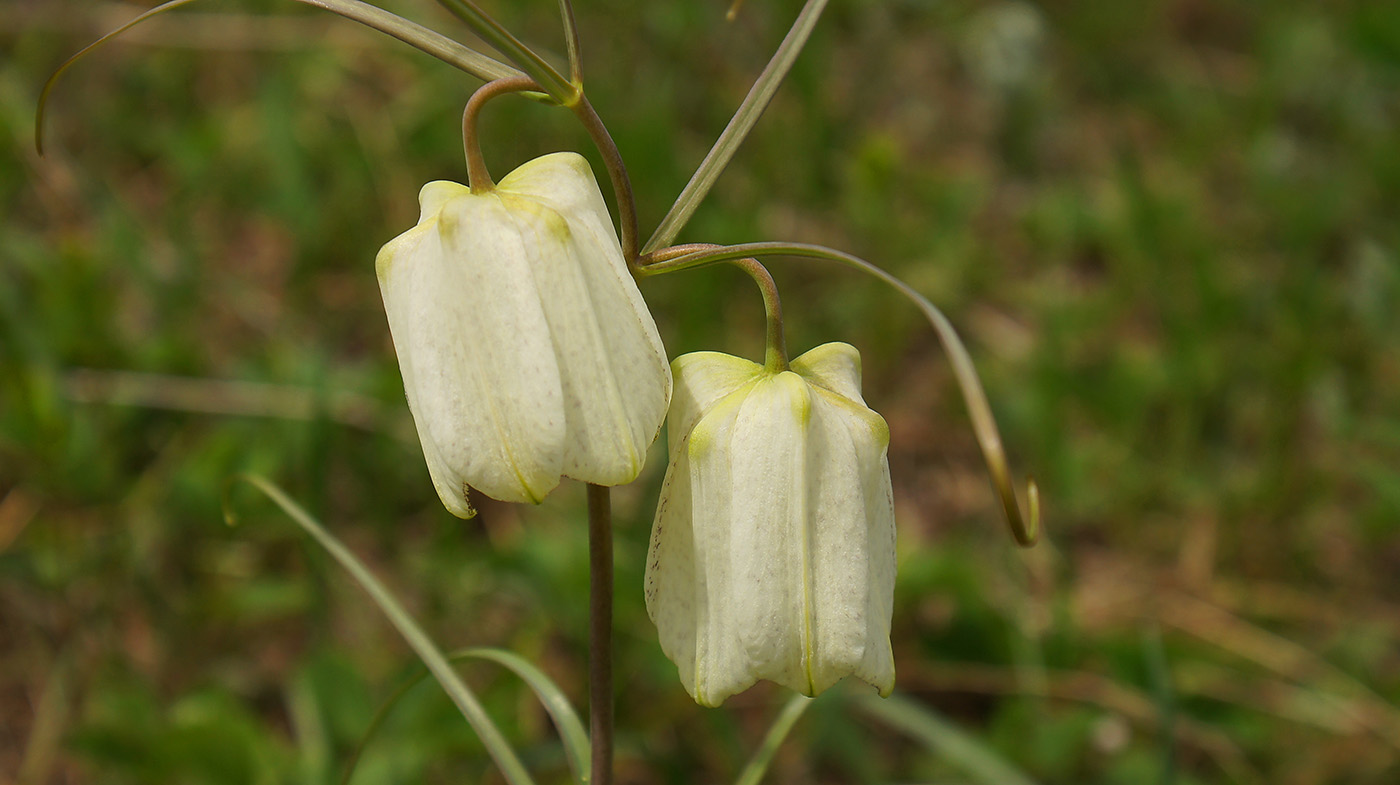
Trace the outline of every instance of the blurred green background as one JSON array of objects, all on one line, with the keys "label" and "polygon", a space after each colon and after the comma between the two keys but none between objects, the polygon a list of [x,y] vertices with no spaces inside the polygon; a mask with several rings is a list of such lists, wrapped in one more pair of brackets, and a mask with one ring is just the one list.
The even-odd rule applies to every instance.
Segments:
[{"label": "blurred green background", "polygon": [[[867,400],[890,421],[901,552],[894,635],[900,692],[967,734],[930,747],[868,718],[841,692],[820,698],[796,728],[769,778],[773,783],[988,782],[991,762],[1047,783],[1397,783],[1400,771],[1400,2],[834,0],[786,86],[681,240],[719,243],[779,239],[836,245],[888,267],[948,310],[978,362],[1018,470],[1036,474],[1046,497],[1048,540],[1022,553],[1007,538],[946,363],[918,313],[876,282],[819,262],[774,260],[794,353],[834,339],[863,351]],[[421,183],[462,176],[459,112],[476,83],[434,60],[336,17],[280,0],[211,1],[149,24],[76,66],[57,87],[43,160],[30,143],[38,88],[63,58],[145,6],[115,2],[0,0],[0,783],[331,783],[379,703],[416,662],[359,590],[263,498],[236,491],[242,525],[226,528],[219,509],[227,477],[262,471],[322,518],[387,580],[443,646],[504,645],[539,663],[580,705],[584,702],[586,545],[581,488],[568,483],[536,509],[483,502],[479,520],[458,522],[437,503],[411,429],[371,263],[378,247],[414,222]],[[591,95],[632,168],[645,236],[668,207],[798,10],[797,0],[749,0],[729,25],[726,0],[577,0]],[[639,483],[617,491],[619,781],[623,783],[729,782],[786,696],[763,685],[712,711],[694,706],[661,653],[641,599],[642,562],[663,462],[659,446]],[[414,690],[366,754],[357,782],[500,782],[477,742],[435,687]],[[671,354],[708,348],[761,357],[762,312],[743,274],[714,268],[643,284]],[[496,175],[542,152],[587,147],[568,115],[511,98],[487,112],[485,150]],[[516,680],[487,665],[464,669],[544,783],[567,777],[548,719]],[[486,2],[522,39],[555,52],[562,48],[554,2]],[[456,36],[464,29],[428,0],[398,0],[387,7]]]}]

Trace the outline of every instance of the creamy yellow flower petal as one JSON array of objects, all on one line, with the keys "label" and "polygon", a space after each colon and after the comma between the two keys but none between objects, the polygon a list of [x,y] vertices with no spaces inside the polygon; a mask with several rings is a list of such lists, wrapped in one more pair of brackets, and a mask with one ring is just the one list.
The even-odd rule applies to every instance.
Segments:
[{"label": "creamy yellow flower petal", "polygon": [[[715,705],[765,678],[811,696],[852,674],[888,694],[894,678],[889,636],[895,563],[893,511],[886,454],[889,433],[882,419],[859,402],[859,360],[851,346],[828,344],[794,361],[789,371],[775,374],[723,355],[686,355],[673,363],[677,393],[670,420],[671,460],[654,524],[646,576],[648,610],[659,631],[663,650],[677,665],[682,683],[700,704]],[[834,391],[855,389],[855,401]]]},{"label": "creamy yellow flower petal", "polygon": [[[606,486],[630,482],[641,471],[647,447],[655,440],[665,416],[670,390],[670,376],[662,341],[625,263],[604,201],[585,160],[574,154],[555,154],[541,158],[507,176],[496,189],[502,200],[523,210],[534,204],[544,213],[571,217],[566,223],[541,221],[536,225],[558,234],[540,242],[560,241],[564,252],[542,256],[532,270],[553,340],[560,373],[567,427],[563,475]],[[639,387],[637,379],[656,382],[650,390]]]},{"label": "creamy yellow flower petal", "polygon": [[720,399],[765,375],[764,366],[745,359],[717,352],[697,352],[683,355],[672,362],[672,372],[676,383],[668,419],[673,436],[669,439],[671,456],[674,461],[676,450],[682,448],[697,419],[707,411]]},{"label": "creamy yellow flower petal", "polygon": [[626,266],[604,202],[588,164],[574,153],[559,153],[531,161],[506,177],[496,189],[476,195],[458,183],[430,182],[420,193],[420,222],[380,250],[376,267],[408,399],[433,482],[446,508],[462,517],[470,517],[469,486],[499,500],[539,502],[564,476],[609,486],[634,480],[665,415],[672,382],[658,333]]}]

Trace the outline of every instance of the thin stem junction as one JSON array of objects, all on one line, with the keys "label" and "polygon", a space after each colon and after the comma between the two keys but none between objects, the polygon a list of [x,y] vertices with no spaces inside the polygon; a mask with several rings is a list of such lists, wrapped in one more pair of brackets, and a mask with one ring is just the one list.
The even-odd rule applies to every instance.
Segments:
[{"label": "thin stem junction", "polygon": [[680,271],[722,262],[773,255],[823,259],[840,263],[869,274],[891,285],[919,308],[934,329],[948,356],[968,410],[976,437],[1014,539],[1023,547],[1031,547],[1040,536],[1041,520],[1039,491],[1034,479],[1028,479],[1026,492],[1029,515],[1023,517],[1010,475],[1009,466],[997,424],[971,358],[953,326],[942,311],[906,283],[879,267],[854,255],[822,246],[798,243],[760,242],[723,247],[709,246],[676,246],[690,252],[663,257],[648,255],[643,270],[648,275]]},{"label": "thin stem junction", "polygon": [[535,79],[540,87],[533,88],[547,93],[555,102],[565,106],[572,106],[581,94],[581,88],[564,77],[537,53],[524,44],[498,22],[469,0],[438,0],[441,5],[471,27],[474,32],[509,59],[527,75]]},{"label": "thin stem junction", "polygon": [[[726,258],[725,260],[747,273],[759,288],[764,304],[766,323],[765,366],[770,372],[777,373],[789,369],[781,302],[774,280],[768,270],[754,258]],[[695,243],[673,246],[647,254],[638,263],[638,274],[642,276],[665,273],[676,269],[673,265],[696,254],[723,251],[725,247],[712,244]]]}]

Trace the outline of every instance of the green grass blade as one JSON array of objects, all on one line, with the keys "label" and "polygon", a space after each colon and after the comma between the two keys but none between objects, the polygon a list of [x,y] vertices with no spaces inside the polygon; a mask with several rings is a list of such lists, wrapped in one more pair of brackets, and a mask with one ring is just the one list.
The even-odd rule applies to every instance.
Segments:
[{"label": "green grass blade", "polygon": [[[493,648],[472,648],[452,652],[445,656],[452,664],[471,658],[493,661],[511,670],[531,687],[554,722],[564,744],[566,755],[577,782],[586,784],[591,758],[588,736],[574,709],[560,688],[545,674],[525,659],[509,651]],[[346,766],[340,785],[349,785],[361,755],[397,703],[429,673],[421,668],[398,688],[378,709],[369,726],[361,737]]]},{"label": "green grass blade", "polygon": [[565,752],[576,781],[586,784],[590,770],[591,756],[588,734],[573,707],[558,685],[536,666],[519,655],[504,649],[481,647],[454,652],[449,656],[452,661],[468,658],[483,659],[497,663],[510,670],[523,680],[535,693],[553,721],[564,745]]},{"label": "green grass blade", "polygon": [[977,782],[987,785],[1035,785],[1033,780],[1008,760],[934,711],[915,702],[896,695],[885,699],[869,693],[855,697],[853,701],[859,709],[923,745],[930,753],[940,757]]},{"label": "green grass blade", "polygon": [[1160,785],[1174,785],[1177,781],[1176,738],[1177,712],[1171,672],[1159,626],[1154,621],[1142,631],[1144,653],[1158,715],[1158,743],[1162,764],[1158,781]]},{"label": "green grass blade", "polygon": [[808,39],[826,5],[827,0],[808,0],[787,34],[720,136],[644,247],[643,254],[671,244],[689,220],[770,102]]},{"label": "green grass blade", "polygon": [[794,695],[784,707],[770,728],[763,741],[736,781],[736,785],[759,785],[783,741],[811,703],[813,699],[800,695]]},{"label": "green grass blade", "polygon": [[[325,9],[389,35],[463,71],[486,81],[521,75],[519,71],[427,28],[360,0],[293,0],[312,6]],[[41,92],[36,113],[35,132],[35,148],[42,154],[42,131],[48,98],[59,77],[86,55],[133,27],[157,15],[191,3],[196,0],[170,0],[143,13],[88,45],[60,65],[46,82]]]},{"label": "green grass blade", "polygon": [[565,36],[568,59],[570,67],[570,81],[577,85],[583,85],[583,78],[578,26],[571,0],[559,0],[560,13]]},{"label": "green grass blade", "polygon": [[[235,478],[246,482],[264,493],[322,546],[354,579],[370,596],[444,689],[482,741],[488,752],[511,785],[533,785],[533,781],[512,748],[471,691],[453,670],[445,657],[406,612],[392,595],[342,543],[327,531],[306,511],[269,480],[258,475],[246,474]],[[232,524],[231,512],[226,501],[225,515]]]},{"label": "green grass blade", "polygon": [[441,34],[373,5],[357,0],[294,0],[325,9],[375,29],[412,46],[444,62],[485,81],[522,75],[517,69],[479,52]]},{"label": "green grass blade", "polygon": [[391,696],[382,703],[356,745],[346,763],[339,785],[349,785],[364,751],[399,701],[429,673],[426,669],[420,667],[412,676],[399,686]]}]

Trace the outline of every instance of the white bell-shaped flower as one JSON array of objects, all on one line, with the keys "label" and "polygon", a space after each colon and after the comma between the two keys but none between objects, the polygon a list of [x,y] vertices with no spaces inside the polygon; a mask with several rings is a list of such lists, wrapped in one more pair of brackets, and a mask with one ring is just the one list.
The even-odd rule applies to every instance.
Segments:
[{"label": "white bell-shaped flower", "polygon": [[807,695],[816,695],[851,674],[888,694],[894,685],[894,670],[889,638],[895,570],[895,528],[887,455],[888,425],[865,405],[860,392],[860,358],[853,346],[834,342],[812,349],[778,373],[743,359],[712,352],[687,354],[672,363],[676,390],[668,421],[670,463],[655,518],[646,572],[646,603],[666,654],[677,666],[682,684],[700,704],[714,706],[765,678]]},{"label": "white bell-shaped flower", "polygon": [[460,517],[472,516],[468,486],[500,501],[540,502],[564,476],[601,485],[618,485],[635,479],[665,416],[671,391],[670,372],[659,334],[624,260],[605,202],[585,158],[573,153],[555,153],[527,162],[482,194],[454,182],[429,182],[420,193],[421,215],[417,225],[384,246],[376,260],[377,273],[407,397],[434,485],[447,509]]}]

